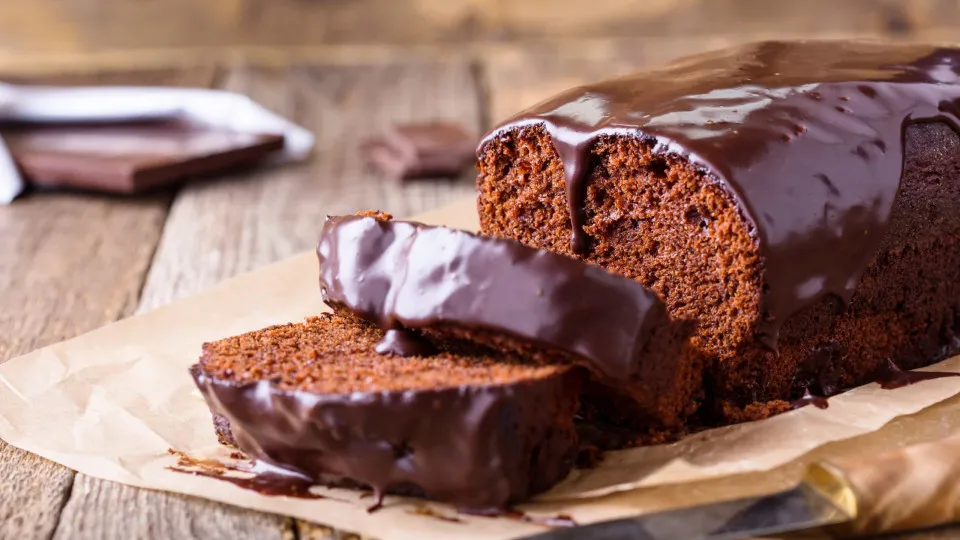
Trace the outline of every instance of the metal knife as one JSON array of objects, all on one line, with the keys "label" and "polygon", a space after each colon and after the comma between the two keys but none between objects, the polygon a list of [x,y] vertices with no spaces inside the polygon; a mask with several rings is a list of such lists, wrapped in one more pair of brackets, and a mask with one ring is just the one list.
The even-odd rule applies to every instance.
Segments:
[{"label": "metal knife", "polygon": [[854,462],[817,463],[809,466],[802,481],[792,489],[768,495],[720,502],[598,523],[567,529],[558,529],[528,537],[528,540],[565,540],[570,539],[599,540],[736,540],[799,532],[817,532],[834,536],[851,536],[925,528],[960,520],[960,435],[941,440],[914,446]]}]

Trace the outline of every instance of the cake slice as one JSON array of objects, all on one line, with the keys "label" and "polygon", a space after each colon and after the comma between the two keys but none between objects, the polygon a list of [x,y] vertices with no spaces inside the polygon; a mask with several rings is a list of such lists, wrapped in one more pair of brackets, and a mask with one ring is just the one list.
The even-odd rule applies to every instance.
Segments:
[{"label": "cake slice", "polygon": [[428,356],[381,355],[374,350],[385,334],[376,327],[349,316],[326,314],[295,324],[280,325],[205,344],[199,361],[190,371],[217,421],[221,441],[234,444],[253,458],[315,480],[319,484],[368,486],[378,494],[395,493],[426,497],[468,509],[498,508],[523,500],[554,485],[568,474],[576,454],[576,436],[573,423],[581,385],[581,372],[566,365],[527,365],[513,357],[466,350],[444,350]]},{"label": "cake slice", "polygon": [[479,148],[478,203],[482,233],[579,258],[636,280],[660,294],[674,318],[697,322],[692,342],[709,359],[704,380],[713,421],[724,422],[757,418],[786,409],[806,388],[825,396],[868,381],[892,359],[902,369],[921,367],[960,351],[960,49],[929,46],[806,41],[757,43],[684,58],[661,68],[571,89],[508,119],[488,133]]},{"label": "cake slice", "polygon": [[563,255],[527,247],[513,241],[481,237],[465,231],[394,220],[383,214],[368,213],[363,215],[327,218],[318,245],[321,290],[325,301],[337,310],[351,313],[391,330],[394,337],[420,332],[437,341],[459,340],[482,345],[510,357],[518,356],[543,365],[563,363],[585,366],[590,372],[583,412],[592,419],[621,426],[657,430],[680,427],[697,408],[702,387],[700,356],[686,344],[691,324],[672,321],[657,296],[634,281]]}]

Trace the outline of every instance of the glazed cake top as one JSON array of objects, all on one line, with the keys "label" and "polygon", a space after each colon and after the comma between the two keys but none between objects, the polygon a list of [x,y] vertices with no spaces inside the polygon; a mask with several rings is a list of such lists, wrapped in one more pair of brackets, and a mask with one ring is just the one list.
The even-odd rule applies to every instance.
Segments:
[{"label": "glazed cake top", "polygon": [[661,68],[571,89],[514,116],[488,133],[479,147],[515,128],[540,124],[550,134],[565,171],[574,251],[584,253],[588,246],[583,230],[585,190],[593,142],[603,135],[627,135],[653,139],[659,152],[681,154],[705,170],[729,190],[752,225],[765,270],[764,320],[757,336],[774,348],[780,323],[827,293],[849,300],[861,276],[878,249],[890,217],[903,166],[903,132],[913,122],[942,121],[958,129],[960,49],[847,42],[807,42],[763,42],[684,58]]}]

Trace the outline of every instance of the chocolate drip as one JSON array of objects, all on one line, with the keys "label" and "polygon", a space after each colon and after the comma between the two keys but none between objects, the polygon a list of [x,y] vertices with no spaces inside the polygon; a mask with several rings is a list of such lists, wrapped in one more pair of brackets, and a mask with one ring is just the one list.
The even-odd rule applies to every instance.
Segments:
[{"label": "chocolate drip", "polygon": [[808,405],[812,405],[820,409],[825,409],[829,407],[829,403],[827,398],[822,396],[815,396],[810,393],[809,389],[804,389],[804,393],[802,397],[791,402],[791,407],[794,409],[800,408]]},{"label": "chocolate drip", "polygon": [[566,192],[571,228],[571,247],[574,253],[584,256],[589,250],[589,239],[584,230],[586,219],[585,207],[582,203],[586,198],[586,182],[588,178],[589,169],[587,160],[592,140],[584,139],[571,144],[564,137],[558,137],[555,144],[564,167],[566,182]]},{"label": "chocolate drip", "polygon": [[463,523],[463,520],[456,517],[446,515],[428,506],[420,506],[409,512],[408,513],[415,515],[428,517],[451,523]]},{"label": "chocolate drip", "polygon": [[371,514],[383,508],[385,492],[379,489],[374,492],[375,502],[366,509],[367,512]]},{"label": "chocolate drip", "polygon": [[213,478],[268,496],[282,496],[309,499],[325,499],[325,496],[310,492],[309,488],[313,483],[305,481],[298,477],[268,472],[257,474],[250,477],[237,477],[225,475],[219,475],[211,471],[197,470],[190,470],[177,467],[167,467],[172,471]]},{"label": "chocolate drip", "polygon": [[514,508],[499,509],[495,508],[488,509],[461,510],[461,513],[481,517],[504,517],[530,523],[556,528],[561,528],[576,527],[578,524],[572,517],[566,514],[559,514],[551,516],[532,516]]},{"label": "chocolate drip", "polygon": [[391,329],[386,332],[384,336],[375,346],[375,351],[379,354],[387,355],[410,356],[429,356],[436,353],[436,349],[430,342],[419,335],[408,330],[400,329]]},{"label": "chocolate drip", "polygon": [[656,330],[670,322],[663,302],[637,282],[565,256],[526,247],[514,241],[480,237],[464,231],[358,216],[327,218],[319,243],[320,282],[324,300],[389,329],[399,327],[422,329],[447,324],[490,330],[583,358],[603,374],[616,379],[627,379],[638,371],[642,354]]},{"label": "chocolate drip", "polygon": [[[299,474],[274,467],[262,462],[256,462],[251,466],[241,466],[209,459],[197,459],[171,449],[170,453],[178,456],[178,464],[166,468],[171,471],[217,479],[264,495],[273,496],[283,496],[310,499],[322,499],[328,497],[310,492],[313,483],[309,478]],[[240,473],[246,476],[231,476],[230,473]]]},{"label": "chocolate drip", "polygon": [[557,410],[549,405],[578,394],[580,375],[571,369],[559,376],[531,381],[523,385],[464,386],[422,391],[368,392],[322,395],[307,391],[281,389],[269,380],[243,383],[213,378],[197,364],[189,370],[211,411],[229,419],[229,430],[222,436],[264,466],[273,466],[312,483],[372,488],[376,499],[370,510],[380,508],[385,493],[425,496],[464,508],[500,507],[527,498],[561,480],[569,471],[576,448],[561,451],[573,435],[562,429],[552,430],[528,450],[541,457],[539,466],[518,456],[531,432],[547,421],[552,422]]},{"label": "chocolate drip", "polygon": [[663,68],[573,89],[517,115],[488,133],[479,147],[515,128],[540,125],[550,134],[565,171],[574,252],[586,255],[589,241],[583,230],[591,148],[599,137],[616,135],[653,140],[659,152],[689,158],[728,190],[752,225],[765,271],[764,319],[756,330],[759,339],[775,351],[780,325],[789,317],[828,294],[848,301],[886,231],[903,166],[903,131],[911,122],[942,121],[957,129],[960,106],[960,49],[828,42],[766,42],[686,58]]},{"label": "chocolate drip", "polygon": [[927,371],[909,371],[900,369],[891,359],[887,359],[886,363],[878,370],[875,381],[884,389],[896,389],[920,382],[939,378],[960,376],[960,373]]}]

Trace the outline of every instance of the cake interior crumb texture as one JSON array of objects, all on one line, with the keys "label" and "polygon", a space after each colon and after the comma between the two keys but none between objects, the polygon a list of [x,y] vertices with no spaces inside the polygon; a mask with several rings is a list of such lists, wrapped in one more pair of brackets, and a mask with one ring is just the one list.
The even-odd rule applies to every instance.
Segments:
[{"label": "cake interior crumb texture", "polygon": [[[588,250],[581,258],[637,280],[659,293],[675,318],[698,321],[692,343],[709,358],[704,367],[705,404],[702,413],[712,422],[746,421],[782,411],[807,388],[826,396],[867,381],[888,357],[907,370],[929,364],[960,350],[960,279],[960,142],[955,132],[943,123],[909,125],[905,133],[905,167],[886,237],[847,306],[831,295],[784,321],[776,353],[755,339],[763,291],[762,260],[751,221],[744,216],[731,193],[714,176],[680,156],[655,152],[655,140],[621,135],[600,136],[591,151],[585,204]],[[564,170],[549,134],[536,124],[513,128],[492,139],[481,151],[478,206],[482,232],[573,256]]]},{"label": "cake interior crumb texture", "polygon": [[310,318],[304,323],[279,325],[205,344],[200,362],[205,372],[214,377],[239,382],[273,380],[278,388],[301,390],[325,394],[343,394],[357,392],[398,391],[455,387],[464,385],[507,384],[524,380],[543,378],[567,369],[562,366],[526,364],[513,357],[473,351],[468,354],[447,351],[426,357],[417,356],[401,357],[377,354],[373,348],[384,334],[380,329],[347,316],[326,314]]}]

